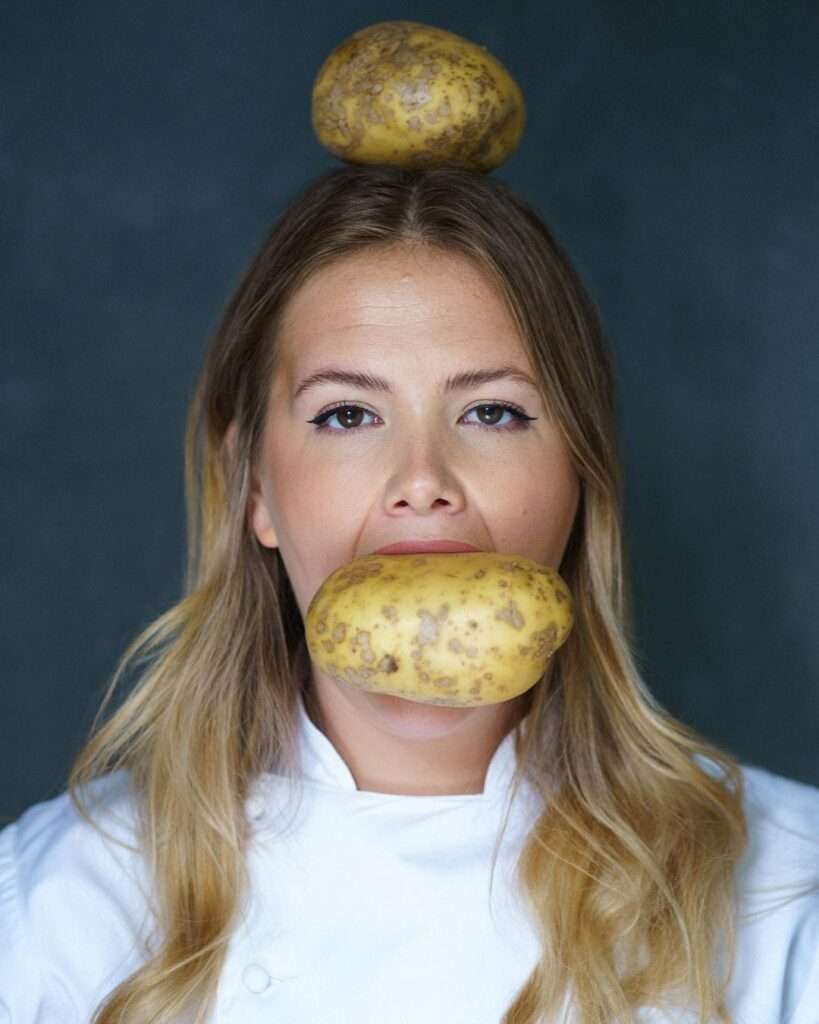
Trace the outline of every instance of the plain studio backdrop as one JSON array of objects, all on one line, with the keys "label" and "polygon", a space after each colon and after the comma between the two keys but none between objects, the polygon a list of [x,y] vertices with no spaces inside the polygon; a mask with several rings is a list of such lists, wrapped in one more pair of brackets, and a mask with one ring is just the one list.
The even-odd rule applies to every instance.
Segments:
[{"label": "plain studio backdrop", "polygon": [[747,763],[818,785],[819,668],[817,507],[819,503],[819,8],[814,2],[521,2],[515,3],[235,2],[27,2],[4,7],[0,37],[0,176],[2,180],[2,713],[0,717],[0,818],[59,792],[119,657],[134,635],[180,596],[184,562],[183,435],[185,414],[208,337],[238,277],[277,214],[310,179],[339,163],[317,143],[309,123],[312,80],[329,51],[355,31],[380,20],[406,19],[443,27],[489,48],[519,81],[528,105],[528,123],[519,151],[495,173],[533,204],[566,246],[599,307],[616,364],[626,481],[625,522],[638,632],[638,661],[653,692],[669,710]]}]

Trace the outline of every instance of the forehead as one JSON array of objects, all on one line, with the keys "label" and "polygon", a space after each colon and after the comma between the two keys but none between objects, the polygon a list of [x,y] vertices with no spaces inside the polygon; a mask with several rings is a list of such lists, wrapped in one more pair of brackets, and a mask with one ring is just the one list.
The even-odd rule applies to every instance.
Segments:
[{"label": "forehead", "polygon": [[414,340],[421,346],[425,339],[452,347],[463,346],[522,353],[524,347],[500,289],[486,271],[464,255],[416,246],[403,246],[387,250],[369,250],[342,258],[312,274],[290,299],[283,311],[279,341],[286,363],[302,365],[314,357],[332,353],[339,346],[405,345]]}]

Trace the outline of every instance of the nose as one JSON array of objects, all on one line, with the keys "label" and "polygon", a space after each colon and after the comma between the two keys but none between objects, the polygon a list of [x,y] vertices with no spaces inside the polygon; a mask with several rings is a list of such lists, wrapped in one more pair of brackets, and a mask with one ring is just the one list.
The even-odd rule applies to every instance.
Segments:
[{"label": "nose", "polygon": [[424,514],[437,508],[446,507],[453,511],[459,510],[463,505],[463,489],[456,476],[444,446],[429,433],[409,439],[404,448],[397,456],[398,462],[388,485],[386,495],[387,510],[392,511],[408,506],[418,514]]}]

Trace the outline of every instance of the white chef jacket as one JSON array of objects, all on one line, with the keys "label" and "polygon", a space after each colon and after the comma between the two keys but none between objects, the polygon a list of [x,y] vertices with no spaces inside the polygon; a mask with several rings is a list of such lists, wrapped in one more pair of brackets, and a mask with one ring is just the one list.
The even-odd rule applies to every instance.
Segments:
[{"label": "white chef jacket", "polygon": [[[270,773],[259,778],[246,806],[255,831],[247,854],[251,884],[246,909],[233,935],[219,985],[213,1022],[232,1024],[498,1024],[538,960],[538,940],[514,881],[514,861],[540,806],[528,783],[513,803],[497,864],[490,903],[489,876],[493,849],[508,802],[504,800],[514,767],[514,731],[507,734],[490,761],[483,794],[432,796],[391,795],[358,790],[351,772],[328,738],[312,722],[301,705],[300,736],[304,797],[283,816],[288,781]],[[140,856],[104,839],[78,816],[65,794],[34,806],[0,832],[0,1024],[88,1024],[99,1001],[147,957],[141,944],[152,931],[146,902],[147,876]],[[740,926],[738,962],[728,1001],[737,1024],[819,1024],[819,891]],[[751,841],[739,875],[742,890],[819,878],[819,790],[745,765]],[[105,826],[115,837],[134,840],[127,774],[119,772],[93,783],[94,793],[105,801]],[[645,1010],[641,1021],[698,1024],[692,1014]],[[757,912],[770,905],[762,893],[742,905]]]}]

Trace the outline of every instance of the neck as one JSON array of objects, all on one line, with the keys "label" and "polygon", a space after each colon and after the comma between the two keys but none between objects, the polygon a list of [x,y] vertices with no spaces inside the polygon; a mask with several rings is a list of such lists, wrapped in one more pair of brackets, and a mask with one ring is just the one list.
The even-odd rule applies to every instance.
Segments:
[{"label": "neck", "polygon": [[359,790],[399,795],[444,795],[477,794],[484,792],[488,766],[501,742],[526,714],[531,703],[531,691],[508,702],[471,708],[455,708],[425,704],[387,695],[369,693],[313,672],[312,681],[313,693],[305,697],[305,705],[314,723],[328,738],[347,765]]}]

